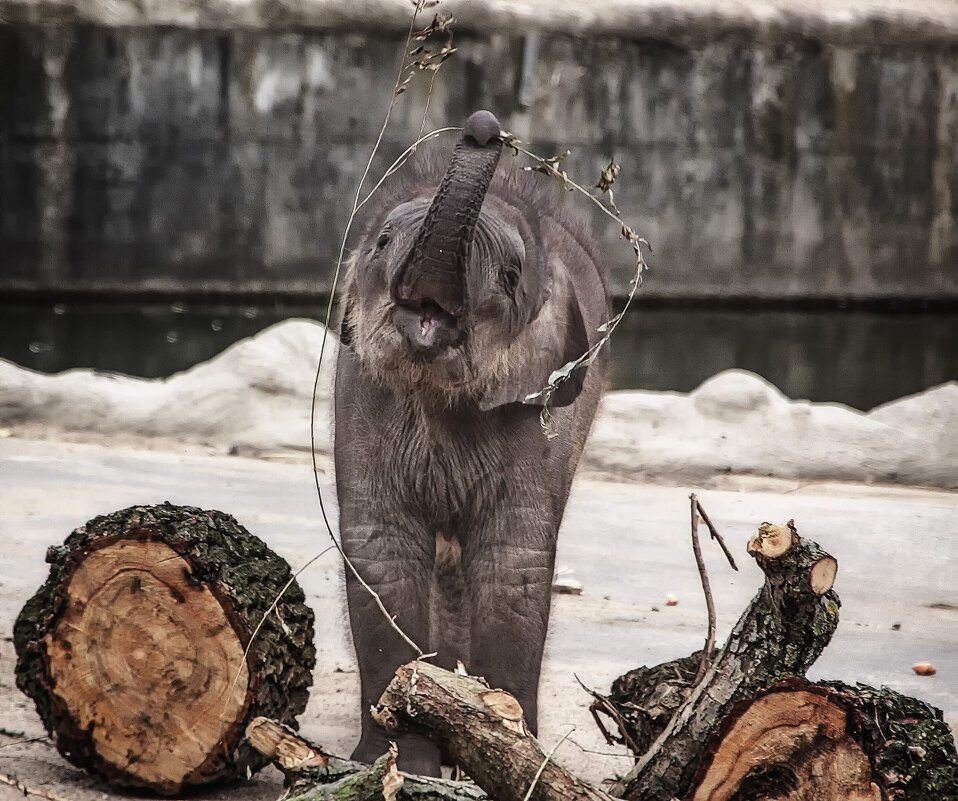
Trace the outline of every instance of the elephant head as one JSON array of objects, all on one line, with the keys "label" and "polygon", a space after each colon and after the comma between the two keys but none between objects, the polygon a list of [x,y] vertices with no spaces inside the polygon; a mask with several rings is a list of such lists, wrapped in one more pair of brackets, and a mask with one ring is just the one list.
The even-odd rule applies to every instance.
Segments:
[{"label": "elephant head", "polygon": [[[546,196],[529,173],[497,170],[503,144],[499,123],[489,111],[477,111],[467,119],[462,135],[436,187],[437,177],[426,172],[403,185],[371,222],[351,262],[345,295],[342,343],[354,349],[365,369],[391,388],[451,407],[470,399],[484,409],[525,400],[547,384],[550,373],[589,348],[585,314],[578,297],[581,293],[569,261],[591,259],[575,236],[575,226],[553,216],[544,221],[538,211]],[[571,404],[582,386],[581,370],[550,399],[553,406]]]}]

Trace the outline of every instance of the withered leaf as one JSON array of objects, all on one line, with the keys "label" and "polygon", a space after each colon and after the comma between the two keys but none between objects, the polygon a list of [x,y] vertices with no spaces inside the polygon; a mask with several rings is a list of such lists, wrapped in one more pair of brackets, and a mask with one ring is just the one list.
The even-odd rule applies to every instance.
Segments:
[{"label": "withered leaf", "polygon": [[390,743],[386,768],[382,781],[384,801],[395,801],[397,796],[404,783],[404,777],[398,770],[396,761],[398,754],[398,750],[395,743]]},{"label": "withered leaf", "polygon": [[595,186],[602,193],[609,191],[620,174],[621,168],[614,160],[614,157],[602,171],[599,179]]}]

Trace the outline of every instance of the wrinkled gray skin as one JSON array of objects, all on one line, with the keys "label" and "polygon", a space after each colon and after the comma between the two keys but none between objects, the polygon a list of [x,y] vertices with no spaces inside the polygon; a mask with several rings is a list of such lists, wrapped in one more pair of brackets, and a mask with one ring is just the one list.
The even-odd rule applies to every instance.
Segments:
[{"label": "wrinkled gray skin", "polygon": [[[516,695],[532,731],[536,731],[538,682],[549,613],[557,534],[574,473],[604,385],[605,355],[559,387],[550,404],[560,433],[550,441],[540,429],[540,405],[523,401],[546,385],[551,372],[588,350],[607,314],[605,277],[589,234],[556,207],[554,183],[533,173],[497,168],[501,147],[498,121],[488,112],[475,112],[444,173],[408,182],[373,218],[348,270],[335,393],[335,458],[342,547],[360,574],[379,594],[403,631],[440,665],[452,669],[460,659],[470,672]],[[396,668],[417,654],[394,632],[369,595],[347,570],[347,600],[362,684],[362,737],[352,757],[368,763],[383,754],[391,738],[369,715]],[[440,752],[423,734],[399,734],[399,767],[413,773],[439,775]]]}]

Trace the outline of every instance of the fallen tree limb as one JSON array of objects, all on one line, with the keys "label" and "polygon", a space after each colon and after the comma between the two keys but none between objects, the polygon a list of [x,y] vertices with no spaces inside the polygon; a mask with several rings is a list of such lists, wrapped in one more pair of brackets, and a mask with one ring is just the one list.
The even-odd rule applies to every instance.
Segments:
[{"label": "fallen tree limb", "polygon": [[830,640],[838,624],[839,599],[832,589],[838,563],[815,543],[800,538],[792,521],[781,527],[764,523],[747,548],[767,576],[764,585],[740,619],[701,682],[692,689],[679,675],[677,692],[686,697],[630,773],[613,788],[612,794],[636,801],[668,801],[688,791],[704,757],[704,745],[732,707],[786,676],[803,676]]},{"label": "fallen tree limb", "polygon": [[526,728],[521,709],[513,696],[501,690],[490,688],[475,678],[452,673],[424,662],[413,662],[401,667],[381,698],[375,717],[390,729],[400,726],[426,731],[445,745],[454,761],[496,801],[611,801],[607,794],[578,779],[549,758]]}]

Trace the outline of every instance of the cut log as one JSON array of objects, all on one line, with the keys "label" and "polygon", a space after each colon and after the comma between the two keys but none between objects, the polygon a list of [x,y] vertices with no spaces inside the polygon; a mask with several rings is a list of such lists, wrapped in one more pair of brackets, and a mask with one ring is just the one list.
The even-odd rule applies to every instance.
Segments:
[{"label": "cut log", "polygon": [[750,701],[740,703],[729,713],[706,747],[706,755],[690,796],[691,801],[744,801],[748,799],[778,799],[782,801],[881,801],[885,799],[951,801],[958,799],[958,757],[952,735],[939,710],[887,688],[879,690],[861,685],[854,687],[835,682],[813,684],[794,678],[783,681]]},{"label": "cut log", "polygon": [[[637,801],[669,801],[687,791],[703,760],[705,743],[736,703],[751,698],[785,676],[802,676],[828,643],[837,626],[840,601],[831,588],[837,571],[837,561],[813,542],[800,538],[792,520],[782,527],[764,523],[747,548],[765,574],[765,584],[735,625],[728,639],[699,684],[692,688],[683,670],[676,670],[672,691],[683,699],[674,713],[628,775],[613,788],[612,794]],[[656,684],[650,697],[648,690],[631,702],[636,709],[648,704],[650,698],[667,692]],[[666,718],[654,709],[646,709],[647,717],[660,722]],[[652,738],[635,736],[642,743]]]},{"label": "cut log", "polygon": [[444,744],[453,760],[493,798],[499,801],[612,801],[607,794],[580,780],[557,764],[543,752],[537,741],[527,730],[521,709],[513,695],[499,689],[492,689],[476,678],[457,674],[423,662],[413,662],[399,668],[380,700],[374,715],[387,728],[404,728],[425,731]]},{"label": "cut log", "polygon": [[266,763],[242,738],[250,719],[263,714],[289,724],[305,707],[314,663],[313,616],[285,561],[226,514],[166,504],[132,508],[96,518],[72,533],[63,546],[48,550],[49,579],[24,607],[14,627],[18,686],[31,697],[57,748],[68,760],[117,784],[171,795],[189,786],[242,776]]}]

